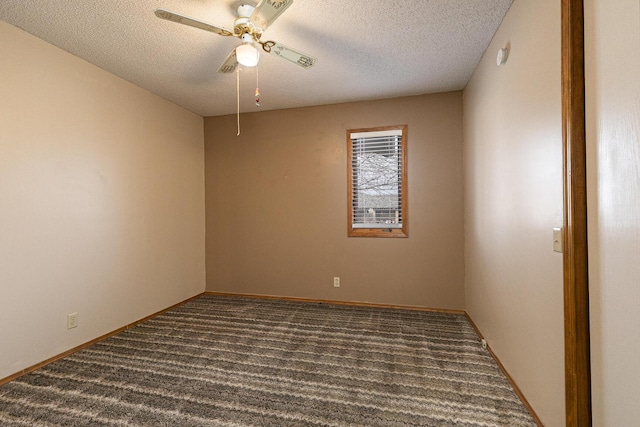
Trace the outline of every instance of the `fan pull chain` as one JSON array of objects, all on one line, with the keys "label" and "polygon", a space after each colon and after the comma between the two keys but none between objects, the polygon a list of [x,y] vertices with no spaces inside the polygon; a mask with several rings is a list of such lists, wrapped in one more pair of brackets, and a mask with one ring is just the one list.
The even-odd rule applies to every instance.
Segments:
[{"label": "fan pull chain", "polygon": [[236,85],[237,117],[237,136],[241,135],[240,134],[240,94],[239,96],[240,88],[240,81],[239,77],[240,69],[238,66],[236,73]]},{"label": "fan pull chain", "polygon": [[256,82],[255,101],[256,107],[260,107],[260,100],[259,81],[259,69],[257,65],[256,68]]}]

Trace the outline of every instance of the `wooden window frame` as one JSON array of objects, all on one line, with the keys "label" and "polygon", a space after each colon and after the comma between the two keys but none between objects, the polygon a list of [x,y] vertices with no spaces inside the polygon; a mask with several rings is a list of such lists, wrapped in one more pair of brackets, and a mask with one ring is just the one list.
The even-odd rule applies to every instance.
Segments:
[{"label": "wooden window frame", "polygon": [[[348,199],[347,204],[347,224],[348,228],[347,233],[348,237],[371,237],[394,238],[404,238],[408,237],[408,199],[407,168],[408,126],[406,125],[391,126],[356,129],[350,129],[346,131],[347,147],[347,195]],[[354,173],[352,165],[353,149],[352,145],[351,134],[355,133],[370,132],[389,131],[391,130],[400,130],[402,135],[401,140],[402,153],[401,154],[401,183],[400,187],[401,195],[401,227],[395,228],[386,228],[382,227],[370,228],[354,227],[353,183]]]}]

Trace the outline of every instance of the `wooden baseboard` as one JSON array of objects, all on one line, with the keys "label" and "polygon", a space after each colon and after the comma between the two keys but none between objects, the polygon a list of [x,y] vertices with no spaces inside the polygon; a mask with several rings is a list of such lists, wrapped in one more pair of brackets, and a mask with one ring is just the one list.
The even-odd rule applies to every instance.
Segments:
[{"label": "wooden baseboard", "polygon": [[201,293],[169,307],[124,326],[66,351],[22,370],[0,380],[0,386],[49,364],[86,348],[105,339],[131,328],[143,322],[152,318],[175,308],[203,295],[202,293]]},{"label": "wooden baseboard", "polygon": [[427,308],[416,306],[412,306],[381,304],[361,302],[335,301],[331,300],[313,299],[275,296],[254,294],[246,294],[215,292],[204,292],[160,311],[145,317],[73,348],[17,372],[9,376],[0,379],[0,386],[47,365],[70,355],[101,341],[135,326],[147,320],[177,307],[199,297],[204,294],[213,295],[280,300],[285,300],[303,302],[308,302],[341,305],[359,306],[379,308],[391,308],[443,312],[455,314],[466,314],[461,310],[452,310]]},{"label": "wooden baseboard", "polygon": [[[538,426],[539,427],[544,427],[544,426],[540,419],[523,394],[514,380],[510,375],[504,366],[488,344],[487,344],[486,348],[496,363],[511,385],[517,395]],[[467,312],[464,313],[469,322],[476,332],[479,337],[483,340],[485,339],[483,335]]]},{"label": "wooden baseboard", "polygon": [[[417,306],[344,301],[290,297],[268,295],[219,292],[208,291],[190,298],[108,333],[66,351],[37,364],[33,365],[5,378],[0,379],[0,386],[22,376],[83,349],[112,336],[131,328],[143,322],[186,303],[203,295],[211,295],[278,300],[339,305],[378,308],[387,308],[437,312],[464,315],[481,339],[485,339],[482,334],[466,311],[432,308]],[[515,392],[536,422],[539,427],[545,427],[514,381],[491,348],[487,344],[487,349],[501,370],[512,386]]]},{"label": "wooden baseboard", "polygon": [[387,304],[364,302],[344,301],[336,300],[314,299],[295,297],[288,297],[271,295],[255,294],[234,293],[211,291],[206,291],[205,295],[214,295],[234,297],[290,301],[338,305],[380,308],[386,308],[411,310],[437,312],[455,314],[466,315],[465,310],[459,310],[432,308],[418,306],[404,305]]},{"label": "wooden baseboard", "polygon": [[[207,291],[205,295],[215,295],[245,298],[251,298],[275,300],[282,300],[300,302],[307,302],[339,305],[368,307],[377,308],[388,308],[425,311],[438,312],[463,315],[466,317],[480,339],[484,339],[484,337],[467,312],[463,310],[457,310],[430,308],[417,306],[383,304],[363,302],[341,301],[292,297],[287,297],[271,295],[234,293]],[[516,394],[539,427],[545,427],[513,379],[509,374],[497,356],[488,344],[487,349],[494,360],[511,385]]]},{"label": "wooden baseboard", "polygon": [[[438,312],[464,315],[471,325],[480,339],[484,339],[484,337],[467,312],[463,310],[437,309],[417,306],[383,304],[363,302],[340,301],[291,297],[286,297],[270,295],[217,292],[210,291],[204,293],[207,295],[214,295],[275,300],[283,300],[301,302],[307,302],[331,304],[337,305],[358,306],[377,308],[389,308],[424,311]],[[511,385],[516,394],[539,427],[545,427],[513,379],[509,374],[497,356],[488,344],[487,349],[494,360]]]}]

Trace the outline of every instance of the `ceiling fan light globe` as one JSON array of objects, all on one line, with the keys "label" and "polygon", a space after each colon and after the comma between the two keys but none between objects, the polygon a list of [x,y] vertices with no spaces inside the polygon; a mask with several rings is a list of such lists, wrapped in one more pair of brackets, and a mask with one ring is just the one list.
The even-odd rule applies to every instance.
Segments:
[{"label": "ceiling fan light globe", "polygon": [[237,47],[236,50],[236,56],[237,62],[243,66],[248,67],[253,67],[258,64],[259,54],[258,50],[250,44],[244,44]]}]

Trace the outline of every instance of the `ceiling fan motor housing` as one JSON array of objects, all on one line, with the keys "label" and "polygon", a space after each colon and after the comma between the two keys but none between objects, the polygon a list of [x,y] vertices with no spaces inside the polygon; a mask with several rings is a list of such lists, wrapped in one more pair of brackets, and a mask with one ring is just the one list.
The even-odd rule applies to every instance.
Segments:
[{"label": "ceiling fan motor housing", "polygon": [[241,18],[237,18],[234,22],[234,33],[238,36],[240,36],[246,33],[250,33],[252,30],[252,26],[250,21],[249,18],[245,17],[239,17]]},{"label": "ceiling fan motor housing", "polygon": [[241,4],[237,9],[238,18],[234,22],[234,32],[237,36],[241,36],[247,33],[253,33],[254,27],[250,20],[250,16],[251,16],[255,8],[251,5]]},{"label": "ceiling fan motor housing", "polygon": [[258,28],[251,22],[250,18],[256,8],[250,5],[242,4],[237,8],[238,17],[234,22],[234,34],[242,39],[243,44],[259,40],[262,34],[262,30]]}]

